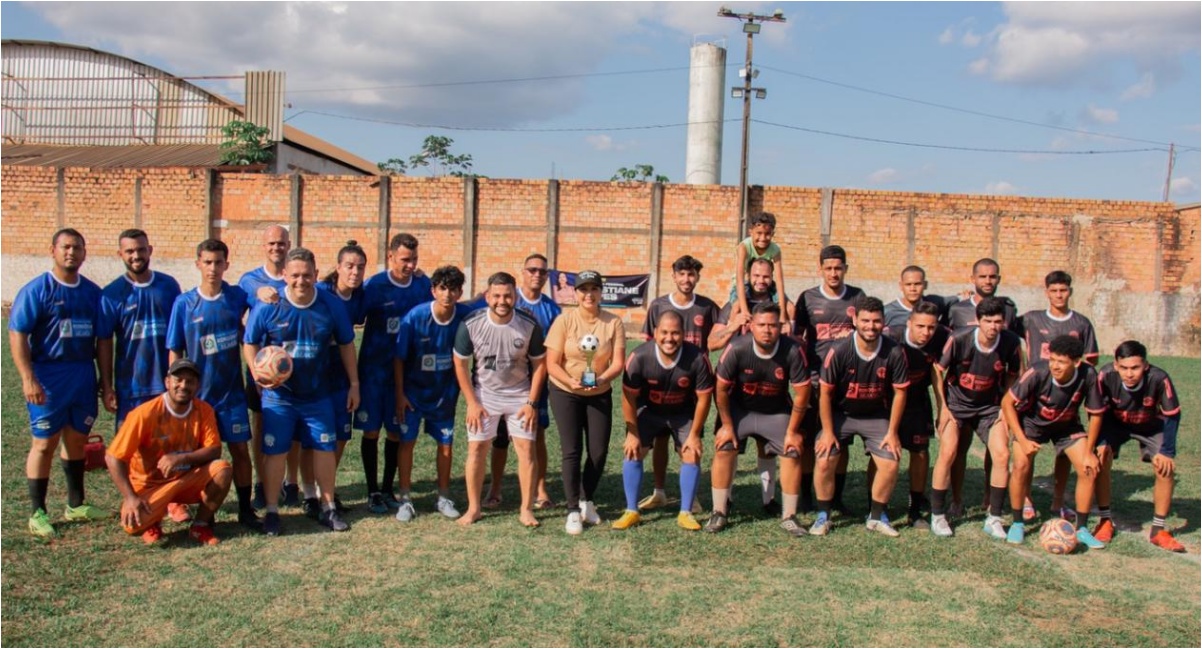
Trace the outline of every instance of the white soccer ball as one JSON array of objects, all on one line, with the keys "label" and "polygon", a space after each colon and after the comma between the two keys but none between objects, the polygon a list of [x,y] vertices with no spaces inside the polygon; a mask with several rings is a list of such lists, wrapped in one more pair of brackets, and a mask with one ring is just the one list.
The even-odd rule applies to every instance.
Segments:
[{"label": "white soccer ball", "polygon": [[595,335],[587,334],[580,339],[579,346],[582,351],[587,352],[595,352],[599,347],[600,341]]}]

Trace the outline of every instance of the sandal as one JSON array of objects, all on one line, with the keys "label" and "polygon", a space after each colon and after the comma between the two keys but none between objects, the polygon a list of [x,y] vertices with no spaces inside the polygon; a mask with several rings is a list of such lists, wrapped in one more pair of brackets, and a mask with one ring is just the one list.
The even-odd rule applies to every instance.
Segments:
[{"label": "sandal", "polygon": [[534,510],[546,510],[555,508],[556,504],[552,500],[548,499],[539,500],[534,503]]}]

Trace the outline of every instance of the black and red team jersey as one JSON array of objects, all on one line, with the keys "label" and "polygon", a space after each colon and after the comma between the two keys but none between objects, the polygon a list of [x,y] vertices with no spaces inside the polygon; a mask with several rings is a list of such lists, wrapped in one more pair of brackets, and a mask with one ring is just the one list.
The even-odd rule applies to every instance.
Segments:
[{"label": "black and red team jersey", "polygon": [[909,387],[909,373],[906,351],[896,341],[884,335],[878,338],[876,351],[870,356],[863,356],[856,344],[858,336],[853,334],[831,347],[824,360],[820,372],[820,385],[833,387],[833,408],[853,417],[889,418],[894,389]]},{"label": "black and red team jersey", "polygon": [[1028,365],[1032,366],[1039,360],[1049,360],[1050,356],[1048,349],[1051,340],[1062,335],[1068,335],[1080,340],[1085,348],[1084,358],[1092,363],[1097,361],[1099,353],[1092,323],[1088,318],[1074,311],[1064,318],[1056,318],[1045,310],[1028,312],[1016,321],[1014,331],[1027,343]]},{"label": "black and red team jersey", "polygon": [[1024,429],[1050,435],[1081,430],[1079,411],[1082,406],[1091,414],[1101,414],[1105,408],[1098,385],[1097,372],[1092,366],[1082,363],[1076,369],[1071,379],[1063,385],[1058,384],[1053,378],[1047,361],[1039,361],[1026,371],[1010,390]]},{"label": "black and red team jersey", "polygon": [[931,402],[929,390],[933,379],[932,366],[939,361],[950,336],[950,330],[938,324],[931,338],[923,347],[917,347],[910,341],[908,325],[893,330],[888,334],[906,352],[909,376],[909,385],[907,389],[906,412],[929,414],[931,410]]},{"label": "black and red team jersey", "polygon": [[1017,335],[1005,330],[1001,331],[992,349],[981,349],[977,339],[978,328],[973,327],[965,331],[954,334],[948,339],[938,364],[945,373],[947,405],[952,414],[962,418],[996,413],[1000,405],[1007,375],[1017,376],[1021,369],[1021,342]]},{"label": "black and red team jersey", "polygon": [[707,399],[714,389],[714,377],[707,353],[695,345],[688,343],[682,344],[675,360],[666,366],[661,360],[655,343],[650,341],[642,344],[633,351],[627,359],[623,381],[623,391],[636,397],[637,408],[648,407],[654,413],[664,415],[693,414],[700,394]]},{"label": "black and red team jersey", "polygon": [[1120,427],[1137,434],[1154,434],[1161,431],[1164,417],[1171,417],[1180,413],[1180,405],[1174,385],[1165,371],[1150,365],[1140,384],[1131,390],[1123,384],[1119,372],[1110,365],[1099,372],[1098,384],[1107,410],[1104,420],[1107,425]]},{"label": "black and red team jersey", "polygon": [[785,336],[780,337],[775,349],[769,354],[762,356],[752,336],[743,336],[733,340],[723,351],[718,363],[716,374],[719,384],[734,384],[732,392],[732,403],[744,411],[768,414],[789,413],[793,404],[788,390],[789,384],[800,387],[809,383],[808,367],[800,346],[795,340]]},{"label": "black and red team jersey", "polygon": [[[722,307],[715,320],[715,324],[728,325],[733,308],[733,301]],[[755,306],[762,302],[771,301],[771,297],[765,297],[761,299],[755,299],[749,294],[747,297],[749,309],[754,310]],[[749,333],[749,327],[745,325],[741,329],[732,336],[736,337]]]},{"label": "black and red team jersey", "polygon": [[808,361],[815,372],[834,343],[850,336],[854,331],[855,302],[864,294],[860,288],[845,284],[841,295],[833,298],[824,293],[822,286],[813,287],[802,292],[796,301],[793,334],[804,339]]},{"label": "black and red team jersey", "polygon": [[709,335],[718,317],[719,310],[716,304],[707,297],[695,294],[692,301],[685,305],[678,305],[672,299],[672,294],[657,297],[649,306],[642,333],[643,340],[652,340],[661,314],[667,311],[675,311],[681,316],[684,341],[705,349]]},{"label": "black and red team jersey", "polygon": [[[975,294],[967,300],[960,300],[949,307],[948,316],[950,327],[955,335],[970,328],[976,327],[978,320],[976,314],[976,308],[980,301],[979,297]],[[995,296],[1004,301],[1004,327],[1009,330],[1014,330],[1016,326],[1017,314],[1017,308],[1015,304],[1009,297]]]}]

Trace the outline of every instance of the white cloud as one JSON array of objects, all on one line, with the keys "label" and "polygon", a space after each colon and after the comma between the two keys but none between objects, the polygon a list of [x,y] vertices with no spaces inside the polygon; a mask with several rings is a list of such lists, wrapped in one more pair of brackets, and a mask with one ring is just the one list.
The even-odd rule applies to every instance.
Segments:
[{"label": "white cloud", "polygon": [[1155,75],[1151,72],[1145,72],[1140,81],[1130,86],[1123,91],[1120,97],[1123,101],[1140,98],[1147,98],[1154,94],[1156,87]]},{"label": "white cloud", "polygon": [[938,42],[943,45],[950,44],[955,41],[955,34],[953,28],[949,26],[942,32],[938,38]]},{"label": "white cloud", "polygon": [[1086,121],[1098,124],[1112,124],[1119,121],[1118,110],[1098,107],[1091,103],[1083,110],[1082,119]]},{"label": "white cloud", "polygon": [[961,44],[966,47],[971,48],[978,46],[982,42],[983,38],[981,35],[977,34],[970,30],[967,30],[961,38]]},{"label": "white cloud", "polygon": [[1188,177],[1173,177],[1170,182],[1170,196],[1187,196],[1197,197],[1199,186]]},{"label": "white cloud", "polygon": [[594,150],[601,152],[606,152],[611,151],[618,152],[627,150],[632,146],[632,142],[615,142],[611,136],[603,134],[597,134],[584,137],[585,142],[591,146]]},{"label": "white cloud", "polygon": [[875,185],[886,184],[896,182],[899,178],[899,174],[897,170],[893,168],[883,168],[869,174],[867,178],[868,182]]},{"label": "white cloud", "polygon": [[1198,51],[1201,39],[1198,25],[1202,18],[1202,7],[1198,3],[1170,2],[1014,2],[1005,4],[1006,21],[987,36],[989,55],[969,65],[970,72],[988,76],[999,82],[1026,85],[1053,86],[1090,82],[1133,66],[1141,77],[1147,73],[1180,74],[1182,56]]},{"label": "white cloud", "polygon": [[985,194],[995,194],[1008,195],[1017,193],[1018,189],[1017,187],[1009,182],[1003,180],[987,183],[984,190]]}]

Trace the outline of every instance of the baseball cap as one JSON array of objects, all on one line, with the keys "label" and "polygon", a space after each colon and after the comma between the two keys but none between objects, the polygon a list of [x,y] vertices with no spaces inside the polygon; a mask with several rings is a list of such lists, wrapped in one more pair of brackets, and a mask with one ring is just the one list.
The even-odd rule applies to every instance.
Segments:
[{"label": "baseball cap", "polygon": [[199,378],[201,374],[199,368],[194,362],[186,358],[180,358],[171,364],[168,370],[168,375],[174,376],[184,371],[191,371]]},{"label": "baseball cap", "polygon": [[591,270],[586,270],[579,273],[576,277],[575,288],[582,288],[590,284],[601,286],[603,283],[603,278],[599,272]]}]

